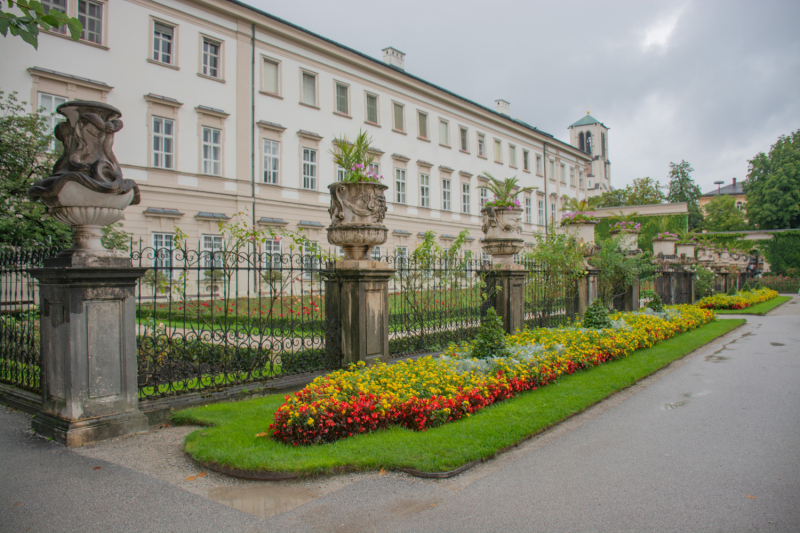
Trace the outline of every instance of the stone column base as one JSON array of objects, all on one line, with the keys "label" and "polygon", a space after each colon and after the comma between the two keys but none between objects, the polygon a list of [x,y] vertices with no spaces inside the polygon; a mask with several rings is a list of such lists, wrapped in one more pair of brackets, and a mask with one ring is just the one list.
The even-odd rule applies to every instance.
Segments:
[{"label": "stone column base", "polygon": [[68,420],[42,412],[36,414],[32,421],[32,429],[37,433],[45,437],[50,438],[68,447],[78,447],[131,434],[144,433],[148,432],[148,421],[146,416],[138,411],[122,413],[74,421]]},{"label": "stone column base", "polygon": [[579,316],[583,317],[586,311],[591,304],[598,296],[598,280],[599,270],[593,269],[588,269],[586,275],[578,279],[577,284],[577,312]]},{"label": "stone column base", "polygon": [[487,277],[487,289],[497,289],[493,295],[494,305],[497,315],[501,317],[505,332],[512,335],[518,330],[522,330],[524,326],[525,304],[525,279],[527,272],[523,266],[514,264],[501,264],[499,268],[493,268]]}]

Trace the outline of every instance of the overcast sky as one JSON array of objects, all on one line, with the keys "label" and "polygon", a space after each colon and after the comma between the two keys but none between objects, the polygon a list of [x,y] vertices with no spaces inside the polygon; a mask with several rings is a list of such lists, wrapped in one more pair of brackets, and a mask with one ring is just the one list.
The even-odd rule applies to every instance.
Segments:
[{"label": "overcast sky", "polygon": [[511,102],[511,114],[568,142],[568,126],[591,110],[591,115],[609,127],[609,158],[612,163],[612,186],[623,187],[638,177],[649,176],[666,184],[670,162],[688,161],[695,169],[693,176],[704,193],[715,189],[714,181],[746,178],[749,158],[770,148],[780,135],[800,129],[800,1],[705,1],[538,1],[406,0],[389,2],[358,0],[243,0],[253,6],[374,57],[382,58],[381,49],[391,45],[405,52],[406,71],[491,108],[495,99],[503,98]]}]

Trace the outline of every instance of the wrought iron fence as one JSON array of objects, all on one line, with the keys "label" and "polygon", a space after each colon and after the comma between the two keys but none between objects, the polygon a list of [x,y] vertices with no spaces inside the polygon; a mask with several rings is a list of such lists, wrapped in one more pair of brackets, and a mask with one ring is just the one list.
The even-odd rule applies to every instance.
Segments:
[{"label": "wrought iron fence", "polygon": [[40,392],[41,382],[40,354],[39,305],[38,283],[28,274],[27,269],[41,267],[43,260],[56,254],[59,250],[53,247],[24,248],[0,248],[0,381],[34,392]]},{"label": "wrought iron fence", "polygon": [[518,262],[527,270],[524,287],[525,303],[525,326],[550,328],[563,326],[575,320],[577,309],[577,281],[571,280],[562,273],[548,268],[545,264],[523,260]]},{"label": "wrought iron fence", "polygon": [[416,259],[405,256],[390,256],[381,258],[397,271],[389,281],[389,344],[391,357],[398,357],[411,354],[441,350],[451,343],[470,340],[476,335],[482,316],[490,304],[491,288],[487,289],[484,279],[491,265],[472,258],[445,255],[436,257]]},{"label": "wrought iron fence", "polygon": [[224,387],[338,366],[337,352],[325,349],[326,330],[338,330],[334,322],[339,315],[326,319],[324,300],[324,279],[335,275],[336,270],[313,254],[283,254],[266,252],[251,244],[246,250],[178,250],[167,248],[139,248],[131,253],[134,265],[151,267],[137,287],[137,326],[138,378],[140,398],[151,398]]}]

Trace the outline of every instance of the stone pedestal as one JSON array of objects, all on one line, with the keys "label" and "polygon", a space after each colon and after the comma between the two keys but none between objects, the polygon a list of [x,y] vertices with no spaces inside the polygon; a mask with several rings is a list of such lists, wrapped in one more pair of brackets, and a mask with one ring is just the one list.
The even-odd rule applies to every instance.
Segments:
[{"label": "stone pedestal", "polygon": [[32,425],[34,431],[71,447],[76,447],[107,439],[148,430],[147,418],[138,410],[137,362],[135,328],[135,288],[137,279],[144,275],[146,268],[133,268],[128,258],[126,267],[107,267],[39,268],[28,271],[39,281],[41,318],[42,412],[34,417]]},{"label": "stone pedestal", "polygon": [[637,279],[626,291],[623,297],[623,311],[630,312],[639,310],[640,306],[639,281]]},{"label": "stone pedestal", "polygon": [[525,301],[525,279],[527,272],[523,266],[514,264],[503,264],[498,268],[492,269],[486,277],[486,290],[490,291],[496,312],[502,318],[504,330],[511,335],[524,327]]},{"label": "stone pedestal", "polygon": [[389,361],[389,330],[388,281],[396,271],[388,267],[386,262],[346,260],[337,263],[335,274],[330,275],[327,281],[326,298],[326,315],[331,316],[338,315],[339,320],[330,322],[326,338],[329,352],[340,349],[342,367],[346,368],[352,363],[363,361],[368,364]]},{"label": "stone pedestal", "polygon": [[583,317],[586,311],[591,304],[598,296],[598,276],[600,271],[596,269],[588,269],[586,275],[577,280],[577,305],[578,315]]}]

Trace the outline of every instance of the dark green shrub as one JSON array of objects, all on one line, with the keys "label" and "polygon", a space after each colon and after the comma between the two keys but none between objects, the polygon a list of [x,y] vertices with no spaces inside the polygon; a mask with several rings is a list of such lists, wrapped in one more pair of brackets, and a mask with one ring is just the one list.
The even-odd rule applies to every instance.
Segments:
[{"label": "dark green shrub", "polygon": [[733,296],[737,294],[737,291],[735,283],[732,283],[729,287],[727,291],[727,295],[729,296]]},{"label": "dark green shrub", "polygon": [[657,312],[661,312],[664,310],[663,303],[659,295],[656,292],[651,299],[650,299],[646,305],[646,307],[652,310]]},{"label": "dark green shrub", "polygon": [[750,281],[746,281],[742,288],[741,287],[741,291],[751,291],[753,290],[749,282]]},{"label": "dark green shrub", "polygon": [[596,298],[587,309],[582,321],[583,328],[602,329],[612,328],[611,323],[608,317],[608,311],[601,298]]},{"label": "dark green shrub", "polygon": [[503,329],[502,319],[497,314],[494,308],[490,306],[481,324],[477,337],[473,346],[472,355],[475,358],[485,359],[490,357],[501,356],[504,354],[506,346],[505,336],[507,335]]}]

